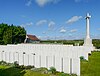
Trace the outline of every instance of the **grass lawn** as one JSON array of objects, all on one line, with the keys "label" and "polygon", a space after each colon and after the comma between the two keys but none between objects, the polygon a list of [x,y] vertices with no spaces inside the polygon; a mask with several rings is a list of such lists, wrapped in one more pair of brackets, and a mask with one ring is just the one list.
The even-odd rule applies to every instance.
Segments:
[{"label": "grass lawn", "polygon": [[81,76],[100,76],[100,52],[92,52],[91,56],[89,56],[89,61],[81,61]]},{"label": "grass lawn", "polygon": [[38,72],[30,71],[32,70],[27,70],[25,74],[23,75],[26,76],[51,76],[48,74],[42,74]]},{"label": "grass lawn", "polygon": [[2,65],[1,64],[0,69],[5,69],[9,68],[9,66],[5,66],[4,64],[4,66]]}]

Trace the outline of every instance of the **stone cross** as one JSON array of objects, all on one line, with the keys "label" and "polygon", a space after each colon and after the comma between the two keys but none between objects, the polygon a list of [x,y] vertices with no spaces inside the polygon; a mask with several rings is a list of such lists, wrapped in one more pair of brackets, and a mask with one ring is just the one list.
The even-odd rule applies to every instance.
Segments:
[{"label": "stone cross", "polygon": [[91,15],[90,17],[89,13],[87,13],[86,18],[86,37],[87,39],[90,38],[90,21]]},{"label": "stone cross", "polygon": [[92,41],[90,37],[90,19],[91,17],[88,12],[85,18],[86,20],[86,37],[84,41],[84,44],[82,45],[87,46],[93,46]]}]

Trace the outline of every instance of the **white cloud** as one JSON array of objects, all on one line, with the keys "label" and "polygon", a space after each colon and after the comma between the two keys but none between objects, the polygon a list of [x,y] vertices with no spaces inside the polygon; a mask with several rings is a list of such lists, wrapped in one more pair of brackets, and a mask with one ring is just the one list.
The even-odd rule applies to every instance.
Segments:
[{"label": "white cloud", "polygon": [[55,30],[54,29],[56,23],[54,21],[44,20],[40,20],[36,22],[36,26],[46,25],[47,29],[45,30],[43,30],[42,34],[47,34]]},{"label": "white cloud", "polygon": [[23,24],[19,25],[22,27],[25,27],[25,25]]},{"label": "white cloud", "polygon": [[50,21],[48,25],[48,27],[52,27],[56,24],[55,23],[54,21]]},{"label": "white cloud", "polygon": [[71,24],[81,19],[83,17],[81,16],[74,16],[65,23],[70,24]]},{"label": "white cloud", "polygon": [[36,36],[40,39],[43,37],[41,36]]},{"label": "white cloud", "polygon": [[32,4],[32,0],[29,0],[26,4],[26,6],[30,6]]},{"label": "white cloud", "polygon": [[32,26],[33,24],[31,21],[30,23],[26,23],[26,26]]},{"label": "white cloud", "polygon": [[39,6],[43,6],[50,2],[50,0],[36,0],[36,2]]},{"label": "white cloud", "polygon": [[47,23],[47,20],[41,20],[37,22],[36,25],[39,26],[44,24]]},{"label": "white cloud", "polygon": [[54,30],[55,22],[54,21],[50,21],[48,24],[48,31],[53,31]]},{"label": "white cloud", "polygon": [[46,32],[41,33],[44,34],[46,34]]},{"label": "white cloud", "polygon": [[31,22],[29,23],[19,25],[22,27],[31,26],[34,24]]},{"label": "white cloud", "polygon": [[49,31],[53,30],[56,23],[53,21],[43,20],[41,20],[37,22],[36,25],[39,26],[45,24],[49,25],[48,26],[48,31]]},{"label": "white cloud", "polygon": [[42,7],[49,3],[57,3],[62,0],[35,0],[37,4],[41,7]]},{"label": "white cloud", "polygon": [[60,31],[60,33],[66,33],[66,29],[62,28]]},{"label": "white cloud", "polygon": [[77,32],[77,29],[73,29],[69,31],[72,33]]}]

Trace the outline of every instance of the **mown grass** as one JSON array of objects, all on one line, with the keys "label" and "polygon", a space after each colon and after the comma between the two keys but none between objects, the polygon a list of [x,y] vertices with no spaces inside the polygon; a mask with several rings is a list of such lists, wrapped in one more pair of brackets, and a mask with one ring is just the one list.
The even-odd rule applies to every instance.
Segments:
[{"label": "mown grass", "polygon": [[8,66],[2,65],[1,64],[0,69],[6,69],[10,67]]},{"label": "mown grass", "polygon": [[89,56],[89,60],[87,61],[83,61],[85,60],[81,61],[81,76],[100,76],[100,52],[92,52],[91,56]]},{"label": "mown grass", "polygon": [[25,76],[51,76],[48,74],[41,74],[40,72],[36,72],[29,70],[28,69],[24,75]]}]

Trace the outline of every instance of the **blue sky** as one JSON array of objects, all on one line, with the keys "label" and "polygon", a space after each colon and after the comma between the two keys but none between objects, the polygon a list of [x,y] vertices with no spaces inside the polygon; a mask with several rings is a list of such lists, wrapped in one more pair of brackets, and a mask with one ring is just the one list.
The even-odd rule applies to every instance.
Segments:
[{"label": "blue sky", "polygon": [[91,16],[90,24],[91,38],[100,38],[100,4],[100,0],[0,0],[0,23],[5,23],[10,24],[19,25],[23,27],[27,30],[27,34],[32,34],[37,36],[41,39],[81,39],[85,38],[86,23],[85,18],[87,12],[89,12],[90,13],[92,17]]}]

